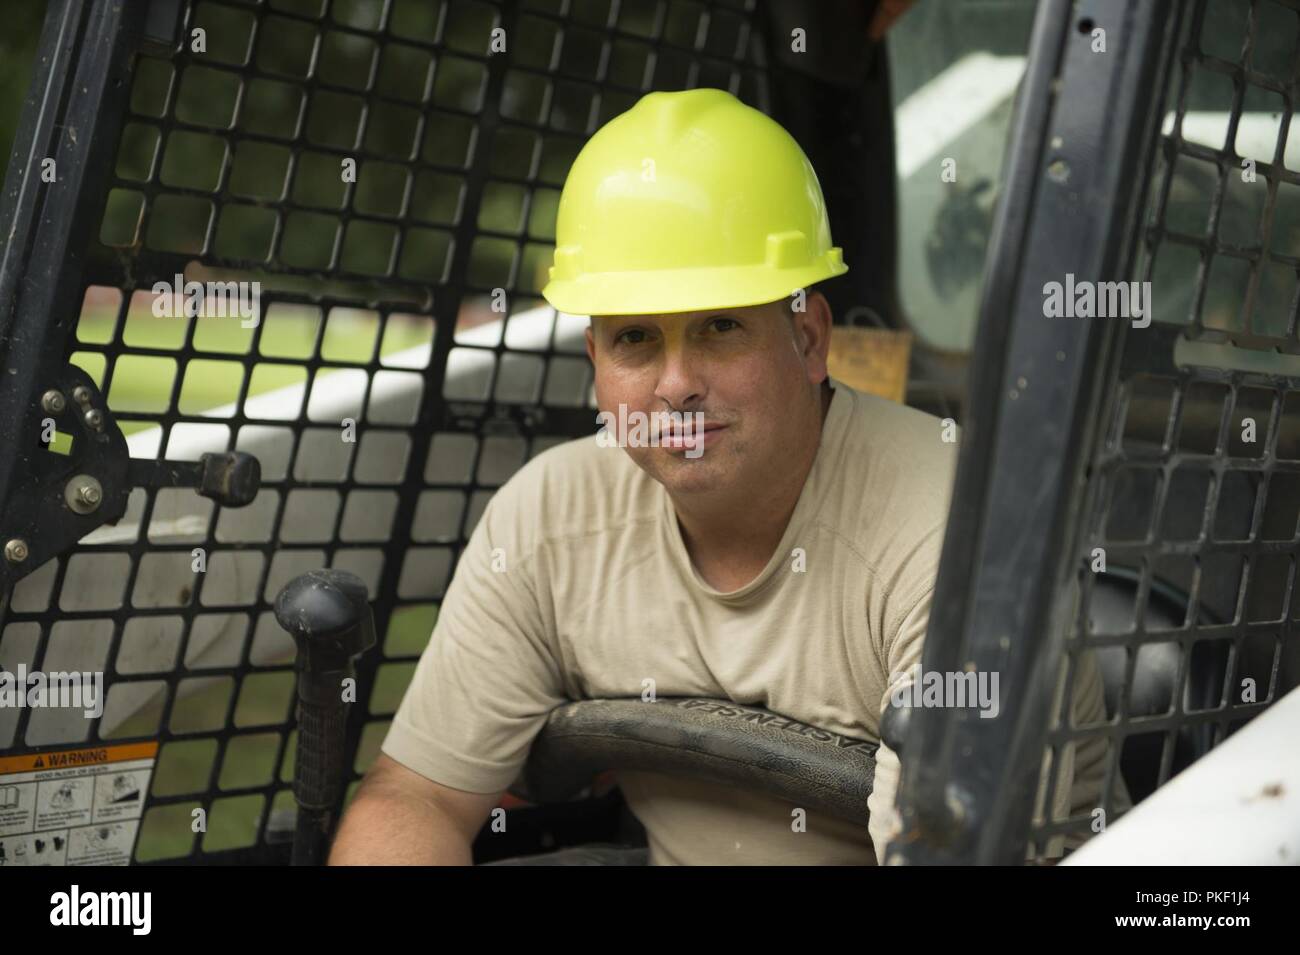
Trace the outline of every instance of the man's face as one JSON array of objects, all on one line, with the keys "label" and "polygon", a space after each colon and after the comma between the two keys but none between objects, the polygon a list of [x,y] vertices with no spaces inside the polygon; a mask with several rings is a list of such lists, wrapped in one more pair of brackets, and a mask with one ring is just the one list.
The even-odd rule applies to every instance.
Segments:
[{"label": "man's face", "polygon": [[818,292],[808,297],[806,312],[789,317],[780,301],[757,306],[666,314],[595,316],[586,334],[588,353],[594,363],[597,406],[618,420],[621,404],[629,421],[658,412],[681,412],[688,428],[703,424],[703,447],[645,446],[624,448],[637,465],[672,492],[744,491],[782,472],[801,456],[796,452],[818,438],[821,421],[819,385],[826,376],[826,357],[830,323],[829,306]]}]

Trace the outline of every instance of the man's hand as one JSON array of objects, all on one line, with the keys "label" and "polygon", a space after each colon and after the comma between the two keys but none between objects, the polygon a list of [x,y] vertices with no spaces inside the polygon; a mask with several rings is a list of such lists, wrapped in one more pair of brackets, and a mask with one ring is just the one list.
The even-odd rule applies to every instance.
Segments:
[{"label": "man's hand", "polygon": [[464,792],[432,782],[381,752],[360,786],[341,823],[328,860],[328,865],[472,865],[472,842],[503,794],[477,794]]}]

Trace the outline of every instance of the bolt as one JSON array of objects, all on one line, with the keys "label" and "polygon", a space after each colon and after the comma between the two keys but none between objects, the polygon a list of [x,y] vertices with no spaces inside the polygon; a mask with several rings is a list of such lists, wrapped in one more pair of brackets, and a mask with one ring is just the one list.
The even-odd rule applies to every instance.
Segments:
[{"label": "bolt", "polygon": [[63,412],[66,406],[66,402],[63,394],[57,390],[51,389],[44,393],[42,397],[42,405],[45,411],[52,414],[57,414]]},{"label": "bolt", "polygon": [[28,546],[25,541],[19,538],[15,538],[10,540],[6,543],[4,553],[7,560],[12,563],[22,563],[28,558],[29,554]]},{"label": "bolt", "polygon": [[96,409],[90,409],[84,413],[84,421],[90,428],[97,431],[101,429],[103,421],[102,413]]},{"label": "bolt", "polygon": [[93,475],[85,474],[78,474],[73,477],[64,488],[64,495],[65,501],[70,509],[79,514],[89,514],[96,510],[100,505],[103,499],[103,490],[99,482]]},{"label": "bolt", "polygon": [[84,386],[77,386],[72,393],[75,401],[82,405],[88,404],[91,398],[90,390]]},{"label": "bolt", "polygon": [[1060,183],[1064,183],[1068,180],[1070,173],[1070,168],[1067,162],[1061,159],[1055,159],[1047,168],[1048,176],[1054,181]]}]

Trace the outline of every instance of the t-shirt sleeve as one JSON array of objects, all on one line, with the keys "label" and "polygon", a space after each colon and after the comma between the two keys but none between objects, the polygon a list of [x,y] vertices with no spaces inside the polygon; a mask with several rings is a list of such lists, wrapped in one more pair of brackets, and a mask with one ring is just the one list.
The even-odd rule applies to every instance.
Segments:
[{"label": "t-shirt sleeve", "polygon": [[[904,604],[905,610],[892,638],[885,642],[885,691],[878,703],[878,711],[883,717],[895,688],[905,683],[913,666],[921,661],[933,590],[931,585],[925,588],[920,596]],[[901,832],[901,820],[895,805],[900,769],[899,759],[896,753],[882,742],[877,750],[875,775],[872,792],[868,799],[869,819],[868,827],[878,862],[883,865],[888,844]]]},{"label": "t-shirt sleeve", "polygon": [[516,779],[533,741],[551,710],[565,701],[561,670],[540,611],[534,577],[536,553],[519,554],[518,510],[503,488],[489,503],[464,550],[440,608],[435,627],[381,748],[384,753],[426,778],[455,789],[477,793],[500,793]]},{"label": "t-shirt sleeve", "polygon": [[[1111,752],[1104,736],[1093,736],[1063,747],[1053,791],[1052,821],[1059,821],[1090,813],[1100,802],[1106,764]],[[879,705],[882,717],[895,687],[908,681],[912,667],[921,663],[933,591],[931,587],[908,609],[892,641],[887,642],[887,689]],[[875,782],[868,804],[870,815],[869,828],[878,861],[883,864],[888,845],[901,831],[901,819],[895,805],[901,768],[897,754],[881,742],[877,755]],[[1071,697],[1073,725],[1092,725],[1106,720],[1101,678],[1093,652],[1083,654]],[[1050,839],[1041,852],[1047,859],[1059,858],[1064,850],[1077,848],[1091,833]],[[1047,791],[1047,777],[1052,768],[1046,753],[1040,771],[1036,808],[1036,820],[1042,822],[1041,802]],[[1113,800],[1116,811],[1124,811],[1132,805],[1122,779],[1117,779]]]}]

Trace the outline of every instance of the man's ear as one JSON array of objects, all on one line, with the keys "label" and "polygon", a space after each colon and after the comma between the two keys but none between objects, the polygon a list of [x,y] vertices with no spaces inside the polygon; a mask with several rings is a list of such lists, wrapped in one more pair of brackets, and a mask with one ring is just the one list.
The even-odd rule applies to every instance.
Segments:
[{"label": "man's ear", "polygon": [[833,319],[829,303],[823,294],[814,290],[807,298],[805,312],[796,314],[796,324],[799,329],[798,341],[801,357],[808,362],[814,374],[826,374],[831,330]]},{"label": "man's ear", "polygon": [[594,365],[595,357],[595,351],[594,338],[592,330],[592,324],[594,324],[594,317],[590,322],[589,326],[585,330],[585,339],[587,355]]},{"label": "man's ear", "polygon": [[807,297],[805,310],[795,314],[795,325],[797,332],[797,342],[802,355],[816,342],[816,351],[828,349],[830,329],[833,322],[829,303],[821,292],[814,290]]}]

